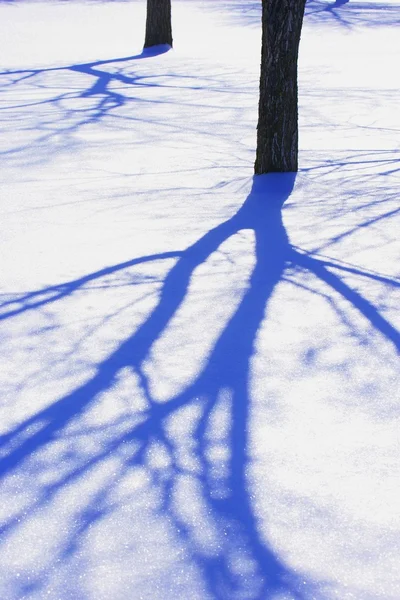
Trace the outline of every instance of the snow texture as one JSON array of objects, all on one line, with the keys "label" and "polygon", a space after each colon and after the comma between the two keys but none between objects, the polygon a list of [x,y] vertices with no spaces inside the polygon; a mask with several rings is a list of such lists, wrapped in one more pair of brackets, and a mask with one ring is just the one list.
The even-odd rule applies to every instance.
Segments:
[{"label": "snow texture", "polygon": [[145,1],[12,1],[0,2],[0,124],[1,128],[0,267],[1,413],[0,424],[0,599],[5,600],[394,600],[400,599],[399,322],[399,35],[400,4],[396,1],[308,1],[300,49],[300,173],[253,177],[260,54],[260,2],[231,0],[173,1],[174,47],[143,52]]}]

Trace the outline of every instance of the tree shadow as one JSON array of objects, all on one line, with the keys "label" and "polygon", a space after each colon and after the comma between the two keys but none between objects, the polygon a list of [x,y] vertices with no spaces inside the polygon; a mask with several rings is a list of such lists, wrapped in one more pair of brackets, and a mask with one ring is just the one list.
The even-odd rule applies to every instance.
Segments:
[{"label": "tree shadow", "polygon": [[[358,25],[374,28],[381,26],[395,27],[399,25],[400,19],[398,6],[388,3],[369,2],[342,0],[336,0],[332,2],[325,0],[307,0],[305,11],[305,22],[318,24],[322,23],[338,25],[346,29],[350,29]],[[218,3],[210,3],[207,9],[211,11],[217,11],[225,14],[227,18],[247,26],[261,27],[261,3],[252,1],[244,2],[237,0],[225,0]]]},{"label": "tree shadow", "polygon": [[395,27],[399,25],[400,21],[400,16],[398,7],[389,3],[378,3],[344,0],[335,0],[335,2],[328,3],[324,0],[307,0],[305,15],[309,22],[333,24],[341,26],[348,29],[351,29],[356,26],[361,26],[375,28],[382,26],[389,27]]},{"label": "tree shadow", "polygon": [[[400,337],[394,326],[383,317],[374,305],[342,280],[340,272],[371,278],[386,285],[400,287],[399,282],[315,256],[291,245],[282,220],[282,207],[290,195],[295,181],[295,174],[272,174],[254,178],[251,193],[235,215],[208,232],[185,250],[138,258],[98,271],[80,279],[19,297],[17,307],[8,302],[3,305],[2,319],[10,318],[57,301],[74,293],[86,283],[134,265],[161,259],[178,259],[165,278],[157,304],[146,320],[113,352],[97,365],[95,374],[86,382],[1,437],[0,471],[2,478],[10,476],[23,464],[68,433],[71,426],[79,422],[98,401],[99,396],[113,389],[121,373],[128,369],[136,373],[146,405],[138,420],[119,431],[116,421],[102,426],[109,432],[98,450],[90,457],[81,457],[72,462],[71,468],[55,482],[43,485],[42,494],[30,507],[10,518],[2,528],[3,536],[11,533],[76,480],[90,474],[92,468],[129,447],[120,470],[104,483],[80,514],[80,526],[72,531],[54,560],[63,562],[74,552],[89,528],[107,514],[107,500],[122,477],[131,469],[144,468],[150,473],[152,485],[161,489],[162,501],[161,512],[169,518],[191,558],[202,572],[209,594],[216,599],[269,600],[281,594],[297,599],[313,598],[317,585],[292,570],[260,534],[248,481],[249,459],[250,364],[258,331],[268,309],[268,303],[281,280],[289,281],[288,270],[306,271],[325,284],[358,312],[399,351]],[[251,230],[255,237],[255,263],[245,292],[236,310],[216,340],[197,376],[180,392],[161,402],[154,395],[145,364],[155,343],[161,336],[185,300],[192,275],[221,245],[242,230]],[[192,461],[197,465],[194,470],[182,463],[179,438],[170,433],[170,419],[189,407],[199,411],[190,438]],[[177,489],[190,479],[193,508],[200,503],[216,541],[212,544],[200,543],[188,509],[176,502]],[[155,444],[168,456],[168,467],[162,472],[148,464],[148,455]],[[229,416],[226,426],[215,433],[212,427],[213,416],[223,404]],[[43,587],[50,573],[41,572],[30,586]],[[82,425],[85,435],[91,435],[90,427]],[[18,585],[29,585],[21,580]]]},{"label": "tree shadow", "polygon": [[[190,529],[173,507],[171,490],[181,470],[177,464],[176,451],[165,430],[165,422],[174,412],[203,398],[202,414],[194,435],[197,461],[203,466],[197,478],[202,490],[202,497],[219,528],[224,530],[224,547],[218,558],[209,558],[194,547],[190,550],[203,571],[213,598],[268,598],[280,590],[290,591],[295,598],[303,598],[297,579],[259,537],[246,485],[249,396],[248,386],[249,364],[256,334],[268,301],[283,272],[288,250],[288,242],[281,216],[281,209],[293,186],[294,174],[286,177],[266,177],[255,180],[251,194],[235,216],[209,232],[181,254],[165,280],[158,305],[147,320],[110,356],[98,366],[96,375],[81,387],[24,423],[2,439],[2,445],[13,445],[18,436],[32,428],[38,429],[10,452],[0,462],[0,471],[3,476],[15,469],[26,458],[54,440],[69,423],[83,413],[102,391],[111,388],[121,370],[129,366],[139,374],[149,405],[145,420],[122,437],[114,440],[95,461],[99,461],[126,442],[139,442],[140,447],[132,465],[143,464],[146,451],[155,439],[169,449],[174,467],[164,487],[164,511],[168,512],[190,548],[192,544]],[[143,368],[143,364],[150,350],[184,300],[192,274],[221,244],[242,229],[253,229],[256,236],[256,265],[251,276],[248,289],[238,309],[220,336],[203,369],[194,382],[181,393],[162,405],[152,398]],[[207,423],[220,398],[220,394],[228,389],[232,399],[230,430],[224,443],[231,453],[226,477],[212,478],[210,471],[212,466],[207,456]],[[30,296],[27,307],[37,307],[73,291],[89,279],[85,279],[51,291],[56,294],[33,304]],[[232,569],[233,556],[238,549],[253,567],[246,577]],[[114,269],[107,269],[90,278],[110,273]],[[93,466],[93,461],[83,466],[84,471]],[[156,258],[171,258],[172,253]],[[145,257],[143,262],[156,257]]]},{"label": "tree shadow", "polygon": [[[143,50],[140,54],[61,66],[2,70],[0,74],[0,91],[4,93],[4,101],[0,113],[0,120],[4,125],[4,135],[12,142],[0,149],[0,155],[6,160],[25,166],[36,165],[52,159],[57,153],[83,148],[81,133],[86,131],[90,134],[91,128],[101,125],[118,131],[124,128],[132,129],[142,143],[154,135],[154,125],[162,125],[169,132],[191,131],[200,134],[205,122],[189,130],[185,120],[172,118],[162,122],[155,120],[153,106],[161,105],[176,115],[178,105],[182,112],[187,107],[194,111],[204,109],[209,110],[220,107],[220,94],[227,94],[227,86],[224,76],[198,70],[188,74],[186,69],[166,71],[164,65],[159,70],[153,61],[171,50],[166,44]],[[10,135],[12,119],[17,123],[18,135]],[[178,90],[185,92],[178,103],[174,93]],[[242,94],[250,93],[236,86],[235,93]],[[231,109],[238,113],[240,109],[235,106]],[[209,94],[205,99],[204,89]],[[131,144],[137,143],[134,136]]]}]

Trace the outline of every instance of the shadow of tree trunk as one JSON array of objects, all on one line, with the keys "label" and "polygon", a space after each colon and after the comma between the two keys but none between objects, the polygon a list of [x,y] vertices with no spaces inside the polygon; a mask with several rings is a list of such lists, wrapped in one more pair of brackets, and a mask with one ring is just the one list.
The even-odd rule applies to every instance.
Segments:
[{"label": "shadow of tree trunk", "polygon": [[[251,193],[234,216],[208,232],[186,250],[132,260],[44,291],[44,297],[32,293],[27,295],[25,310],[44,305],[72,293],[86,282],[131,265],[163,258],[177,257],[177,261],[165,278],[158,304],[141,326],[106,359],[98,364],[95,375],[79,387],[2,437],[3,456],[0,460],[0,473],[3,477],[11,473],[26,459],[61,435],[71,422],[83,416],[101,392],[111,389],[122,369],[128,367],[138,374],[148,406],[142,421],[123,433],[114,434],[98,454],[62,479],[47,496],[47,500],[75,477],[81,476],[130,441],[138,449],[132,459],[126,460],[126,468],[146,467],[145,454],[155,440],[167,448],[173,466],[161,485],[164,508],[192,558],[201,569],[210,594],[217,600],[269,600],[280,594],[297,599],[312,597],[313,582],[305,582],[287,566],[261,536],[257,524],[248,485],[249,449],[249,414],[251,399],[249,388],[250,364],[258,331],[268,309],[268,303],[288,266],[306,270],[325,283],[368,320],[374,328],[400,349],[399,334],[371,303],[331,271],[336,268],[362,275],[361,271],[318,259],[293,247],[290,243],[282,221],[282,208],[294,185],[295,173],[275,174],[254,177]],[[185,299],[191,278],[196,268],[203,263],[226,241],[240,231],[248,229],[255,233],[255,264],[242,300],[215,343],[201,372],[182,392],[161,403],[153,397],[143,367],[153,345],[163,333]],[[211,554],[199,545],[186,518],[173,501],[174,491],[182,473],[178,458],[178,445],[167,430],[167,420],[182,408],[196,404],[202,406],[192,437],[193,456],[200,467],[195,475],[200,502],[212,521],[219,540],[218,550]],[[224,464],[216,462],[210,454],[210,417],[224,395],[229,398],[229,423],[222,442],[226,452]],[[8,526],[17,527],[20,520],[14,519]]]}]

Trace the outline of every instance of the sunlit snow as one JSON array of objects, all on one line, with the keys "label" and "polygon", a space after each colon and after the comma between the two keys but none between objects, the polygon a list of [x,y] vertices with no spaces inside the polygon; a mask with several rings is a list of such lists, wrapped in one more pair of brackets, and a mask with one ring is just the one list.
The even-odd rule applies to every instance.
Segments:
[{"label": "sunlit snow", "polygon": [[396,600],[400,599],[399,320],[399,44],[400,3],[396,0],[308,1],[299,57],[300,173],[252,178],[255,152],[260,54],[260,2],[233,0],[172,0],[174,49],[162,48],[143,53],[145,0],[4,1],[0,1],[0,182],[0,339],[1,343],[0,496],[0,600]]}]

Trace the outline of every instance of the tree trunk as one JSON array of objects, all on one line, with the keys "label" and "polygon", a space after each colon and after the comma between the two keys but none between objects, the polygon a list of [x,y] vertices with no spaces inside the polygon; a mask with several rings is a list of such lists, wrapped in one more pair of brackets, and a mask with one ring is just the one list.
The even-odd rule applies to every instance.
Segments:
[{"label": "tree trunk", "polygon": [[262,43],[258,129],[257,130],[257,146],[255,166],[255,175],[271,172],[295,172],[298,168],[298,106],[297,83],[297,63],[300,38],[306,0],[262,0]]},{"label": "tree trunk", "polygon": [[144,48],[162,44],[169,44],[172,48],[171,5],[171,0],[147,0],[147,8],[146,31]]}]

